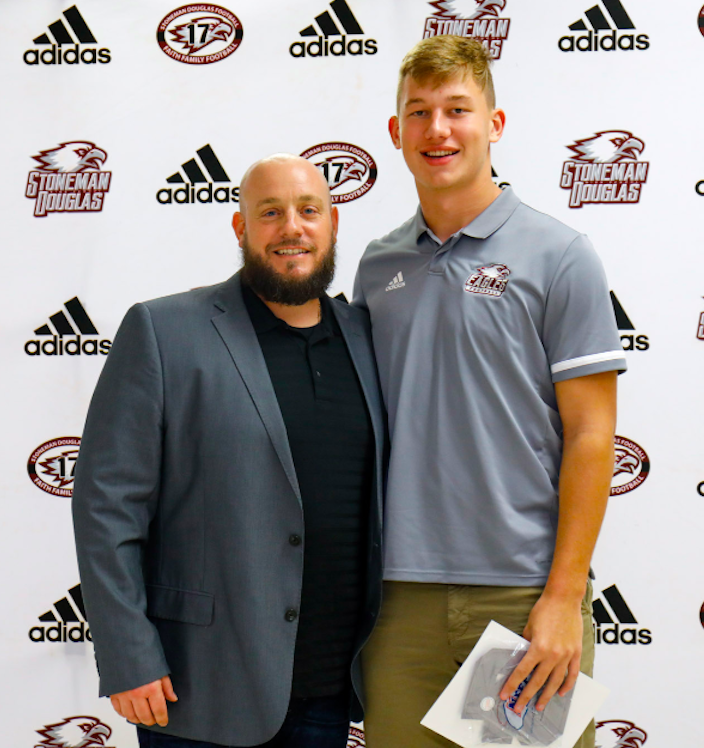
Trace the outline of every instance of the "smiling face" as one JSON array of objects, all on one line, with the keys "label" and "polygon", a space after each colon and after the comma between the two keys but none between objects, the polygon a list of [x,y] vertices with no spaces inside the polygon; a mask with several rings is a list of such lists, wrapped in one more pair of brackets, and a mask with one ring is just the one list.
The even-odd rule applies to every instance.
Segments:
[{"label": "smiling face", "polygon": [[332,207],[327,183],[321,172],[310,162],[299,157],[273,157],[257,164],[246,174],[241,187],[240,201],[242,210],[234,215],[233,224],[244,257],[243,276],[256,293],[266,300],[282,304],[299,305],[319,296],[331,282],[334,271],[334,250],[338,221],[337,209]]},{"label": "smiling face", "polygon": [[458,75],[442,82],[425,81],[421,82],[407,76],[403,84],[398,117],[392,117],[389,123],[389,130],[395,146],[403,151],[404,158],[415,179],[421,200],[439,191],[443,193],[492,188],[491,167],[489,156],[490,143],[499,141],[502,133],[505,119],[503,110],[490,108],[485,94],[471,75]]}]

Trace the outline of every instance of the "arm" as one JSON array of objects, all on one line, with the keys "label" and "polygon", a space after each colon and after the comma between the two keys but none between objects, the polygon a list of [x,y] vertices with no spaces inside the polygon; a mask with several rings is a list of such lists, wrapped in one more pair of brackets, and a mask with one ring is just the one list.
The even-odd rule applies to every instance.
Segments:
[{"label": "arm", "polygon": [[564,441],[559,484],[559,506],[557,536],[552,566],[544,591],[531,612],[523,636],[531,642],[529,650],[502,689],[501,698],[505,701],[529,674],[534,672],[516,705],[516,711],[521,712],[529,700],[545,683],[545,689],[536,706],[541,711],[556,692],[563,696],[574,686],[579,672],[583,630],[580,608],[592,555],[603,519],[613,474],[614,454],[613,446],[616,408],[616,371],[611,371],[561,381],[555,384],[558,407],[563,425]]},{"label": "arm", "polygon": [[74,528],[81,580],[100,676],[100,695],[112,695],[159,681],[169,672],[157,630],[148,618],[142,561],[150,523],[156,512],[158,500],[163,428],[163,381],[159,351],[150,315],[146,307],[139,305],[129,311],[118,332],[93,396],[85,428],[77,467],[73,499]]}]

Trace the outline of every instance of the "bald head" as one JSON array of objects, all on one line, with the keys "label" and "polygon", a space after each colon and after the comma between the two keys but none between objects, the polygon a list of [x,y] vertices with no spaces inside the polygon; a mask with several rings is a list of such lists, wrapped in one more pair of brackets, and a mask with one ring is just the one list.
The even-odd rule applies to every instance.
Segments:
[{"label": "bald head", "polygon": [[247,210],[252,204],[252,197],[256,193],[276,191],[276,186],[290,182],[309,185],[311,193],[325,202],[329,211],[332,203],[328,184],[322,172],[308,160],[301,157],[285,153],[279,153],[264,158],[256,162],[249,167],[240,181],[239,196],[240,211],[246,215]]}]

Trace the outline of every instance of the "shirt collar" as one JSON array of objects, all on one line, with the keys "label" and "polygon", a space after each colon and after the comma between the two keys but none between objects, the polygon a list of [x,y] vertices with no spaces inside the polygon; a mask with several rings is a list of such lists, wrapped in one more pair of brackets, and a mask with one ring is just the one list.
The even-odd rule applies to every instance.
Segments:
[{"label": "shirt collar", "polygon": [[[246,283],[241,281],[243,299],[256,334],[264,333],[277,328],[287,331],[295,332],[296,328],[290,326],[283,320],[277,317]],[[321,309],[321,326],[324,337],[334,334],[337,324],[332,313],[329,299],[325,293],[320,297]]]},{"label": "shirt collar", "polygon": [[[512,188],[507,186],[502,191],[500,195],[481,213],[468,224],[457,232],[473,238],[485,239],[498,230],[509,218],[521,202],[517,195],[513,192]],[[426,223],[420,205],[413,220],[413,229],[417,244],[425,233],[439,243],[440,243]]]}]

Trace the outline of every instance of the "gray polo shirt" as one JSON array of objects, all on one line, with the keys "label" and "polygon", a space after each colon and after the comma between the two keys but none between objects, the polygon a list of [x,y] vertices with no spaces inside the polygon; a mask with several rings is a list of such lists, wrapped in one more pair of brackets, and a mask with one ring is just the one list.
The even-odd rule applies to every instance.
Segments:
[{"label": "gray polo shirt", "polygon": [[602,265],[587,238],[552,218],[529,208],[508,187],[482,214],[442,244],[428,228],[419,209],[415,217],[367,248],[358,270],[353,303],[370,309],[375,349],[389,420],[392,447],[386,506],[385,579],[395,580],[490,585],[543,585],[547,580],[555,542],[562,435],[553,382],[626,367]]}]

